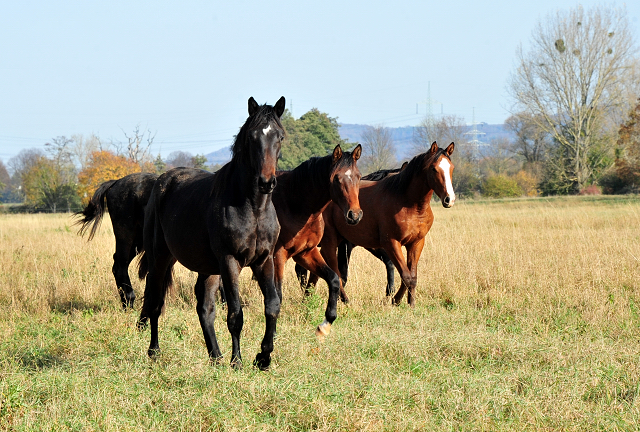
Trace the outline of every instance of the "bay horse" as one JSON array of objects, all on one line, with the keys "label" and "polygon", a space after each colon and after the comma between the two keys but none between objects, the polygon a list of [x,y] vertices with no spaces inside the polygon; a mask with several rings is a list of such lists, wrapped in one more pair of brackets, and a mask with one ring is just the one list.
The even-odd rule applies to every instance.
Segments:
[{"label": "bay horse", "polygon": [[360,144],[351,152],[344,152],[338,144],[331,155],[311,158],[290,171],[280,171],[277,175],[278,184],[273,193],[273,201],[281,227],[274,254],[275,281],[278,294],[282,302],[282,286],[286,262],[291,258],[305,270],[309,270],[325,280],[329,288],[329,296],[325,313],[325,320],[316,329],[316,335],[321,338],[329,334],[331,326],[337,316],[337,301],[340,291],[339,277],[326,263],[317,246],[322,237],[324,229],[323,212],[332,201],[340,209],[347,224],[354,225],[361,220],[363,212],[359,207],[358,196],[360,173],[356,163],[361,156],[362,148]]},{"label": "bay horse", "polygon": [[[401,287],[392,299],[392,304],[398,305],[408,290],[407,300],[410,307],[415,307],[415,291],[417,283],[417,266],[424,245],[425,237],[432,225],[434,219],[430,204],[433,192],[439,197],[443,206],[448,209],[455,204],[455,193],[453,189],[451,178],[454,167],[450,158],[454,150],[454,142],[445,149],[440,149],[435,141],[428,151],[414,157],[403,171],[376,182],[367,181],[361,182],[359,200],[365,215],[357,226],[346,225],[340,218],[338,209],[331,205],[324,211],[325,229],[321,245],[321,252],[327,264],[338,273],[337,248],[341,241],[345,239],[356,245],[372,249],[384,249],[400,274],[402,281]],[[348,301],[348,298],[341,285],[341,298]],[[401,246],[406,247],[407,257],[405,261],[402,252]]]},{"label": "bay horse", "polygon": [[[347,240],[343,240],[338,247],[338,253],[337,255],[338,261],[339,274],[344,288],[348,280],[348,267],[351,255],[355,245]],[[386,296],[390,296],[394,293],[395,287],[395,282],[394,267],[393,263],[384,249],[375,249],[365,248],[372,254],[381,261],[385,265],[387,277]],[[316,284],[318,278],[314,273],[309,280],[307,273],[307,269],[296,263],[295,270],[296,274],[301,287],[306,294],[309,295],[311,286]],[[406,168],[409,162],[405,162],[398,168],[388,169],[384,169],[373,172],[362,177],[361,180],[376,181],[382,180],[390,175],[394,175]]]},{"label": "bay horse", "polygon": [[88,232],[88,240],[92,240],[102,220],[105,209],[108,208],[116,243],[116,248],[113,258],[114,262],[112,270],[123,309],[133,308],[135,297],[128,271],[129,264],[143,248],[143,234],[144,212],[155,182],[158,176],[151,173],[134,173],[116,180],[109,180],[100,185],[84,209],[74,215],[78,219],[75,224],[80,226],[79,235],[83,236]]},{"label": "bay horse", "polygon": [[280,311],[280,300],[274,282],[274,265],[273,254],[280,228],[271,195],[276,185],[276,166],[285,134],[280,118],[285,110],[285,98],[281,97],[274,106],[257,104],[253,97],[248,100],[249,117],[236,135],[232,148],[232,159],[215,174],[193,168],[174,168],[161,175],[154,185],[145,213],[143,243],[143,252],[139,264],[139,277],[146,277],[144,300],[138,324],[141,329],[149,322],[151,329],[151,339],[148,353],[152,358],[159,351],[158,334],[158,318],[162,310],[167,290],[172,282],[172,268],[176,261],[198,274],[195,290],[197,301],[197,310],[210,359],[218,363],[223,358],[214,333],[215,303],[210,287],[205,282],[209,275],[222,275],[227,306],[227,326],[232,338],[231,366],[241,368],[240,335],[243,325],[243,314],[239,296],[238,275],[243,267],[250,267],[256,277],[264,298],[265,334],[253,365],[265,371],[270,365],[277,319]]}]

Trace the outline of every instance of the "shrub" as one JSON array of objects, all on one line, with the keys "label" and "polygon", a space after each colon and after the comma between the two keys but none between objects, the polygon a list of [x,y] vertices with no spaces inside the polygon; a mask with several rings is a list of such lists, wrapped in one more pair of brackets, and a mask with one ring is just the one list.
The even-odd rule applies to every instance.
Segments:
[{"label": "shrub", "polygon": [[523,191],[522,189],[516,180],[503,175],[495,175],[487,178],[483,185],[482,194],[487,197],[497,198],[514,197],[518,197],[523,195]]}]

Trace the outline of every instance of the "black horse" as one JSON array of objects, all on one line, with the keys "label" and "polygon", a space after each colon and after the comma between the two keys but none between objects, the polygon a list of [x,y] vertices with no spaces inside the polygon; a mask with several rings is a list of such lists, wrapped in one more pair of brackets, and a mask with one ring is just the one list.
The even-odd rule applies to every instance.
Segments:
[{"label": "black horse", "polygon": [[[383,262],[386,268],[387,281],[386,292],[387,297],[393,295],[395,290],[394,265],[390,257],[384,249],[377,249],[365,248],[377,258]],[[348,278],[348,269],[351,255],[355,245],[347,240],[343,240],[338,247],[338,261],[340,277],[344,286],[347,282]],[[317,281],[317,277],[313,276],[309,280],[307,270],[302,266],[296,263],[295,270],[296,274],[301,286],[305,292],[309,291],[310,285],[314,285]],[[362,180],[375,181],[381,180],[391,175],[394,175],[401,171],[407,166],[408,162],[404,162],[400,168],[379,170],[362,177]]]},{"label": "black horse", "polygon": [[155,184],[145,212],[143,254],[140,260],[139,277],[147,276],[144,300],[139,323],[142,328],[149,319],[151,329],[151,340],[148,353],[151,357],[159,350],[158,337],[158,320],[168,288],[172,282],[172,268],[177,260],[188,269],[199,273],[196,284],[197,310],[210,357],[215,362],[222,358],[214,330],[215,306],[213,291],[204,283],[209,275],[221,274],[223,282],[228,311],[227,325],[232,337],[232,366],[241,367],[240,335],[243,324],[243,314],[239,297],[238,276],[243,267],[249,266],[256,277],[264,297],[266,328],[260,351],[253,364],[264,370],[269,367],[280,304],[274,281],[273,254],[280,228],[270,194],[276,186],[276,166],[284,134],[280,118],[285,108],[285,100],[283,96],[274,106],[258,105],[253,98],[249,99],[249,117],[236,136],[232,149],[232,160],[214,174],[192,168],[175,168],[161,175]]},{"label": "black horse", "polygon": [[155,182],[158,176],[150,173],[134,173],[117,180],[112,180],[102,183],[98,188],[83,211],[74,214],[79,218],[75,225],[80,225],[79,234],[89,233],[88,240],[93,238],[102,220],[105,208],[108,208],[116,241],[116,250],[113,256],[114,263],[112,269],[123,308],[133,308],[135,298],[128,272],[128,268],[132,260],[143,248],[143,234],[144,212]]}]

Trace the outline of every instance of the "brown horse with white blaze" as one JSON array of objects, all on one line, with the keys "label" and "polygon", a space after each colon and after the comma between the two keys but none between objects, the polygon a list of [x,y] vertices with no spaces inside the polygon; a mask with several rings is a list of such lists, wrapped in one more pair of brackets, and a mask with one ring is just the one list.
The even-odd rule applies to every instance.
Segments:
[{"label": "brown horse with white blaze", "polygon": [[[362,181],[360,185],[359,200],[364,216],[358,225],[349,225],[345,223],[338,207],[331,203],[323,214],[325,225],[324,235],[321,244],[321,252],[327,263],[336,273],[338,272],[337,249],[340,242],[345,239],[356,245],[372,249],[385,249],[402,278],[402,285],[392,300],[392,304],[399,304],[406,290],[408,293],[408,304],[415,307],[415,292],[417,281],[417,266],[424,245],[425,237],[432,225],[434,219],[430,204],[434,191],[446,209],[452,207],[456,201],[451,179],[454,167],[450,158],[454,150],[454,142],[445,149],[441,149],[434,141],[429,151],[414,157],[405,169],[397,174],[376,182]],[[346,302],[348,298],[341,285],[341,299]],[[402,253],[402,245],[407,249],[407,260]]]}]

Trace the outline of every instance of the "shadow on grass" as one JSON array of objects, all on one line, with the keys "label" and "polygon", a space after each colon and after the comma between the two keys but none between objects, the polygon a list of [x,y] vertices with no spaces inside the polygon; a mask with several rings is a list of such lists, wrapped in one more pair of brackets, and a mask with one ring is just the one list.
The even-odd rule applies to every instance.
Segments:
[{"label": "shadow on grass", "polygon": [[74,299],[70,300],[58,301],[56,300],[49,303],[50,311],[53,312],[63,314],[70,314],[75,311],[80,312],[84,315],[92,316],[92,315],[105,309],[106,305],[95,302],[88,302],[82,299]]},{"label": "shadow on grass", "polygon": [[66,361],[63,357],[63,351],[61,347],[55,348],[45,348],[35,347],[37,348],[32,348],[28,351],[21,351],[13,353],[12,357],[20,367],[28,371],[37,371],[51,368],[63,365]]}]

